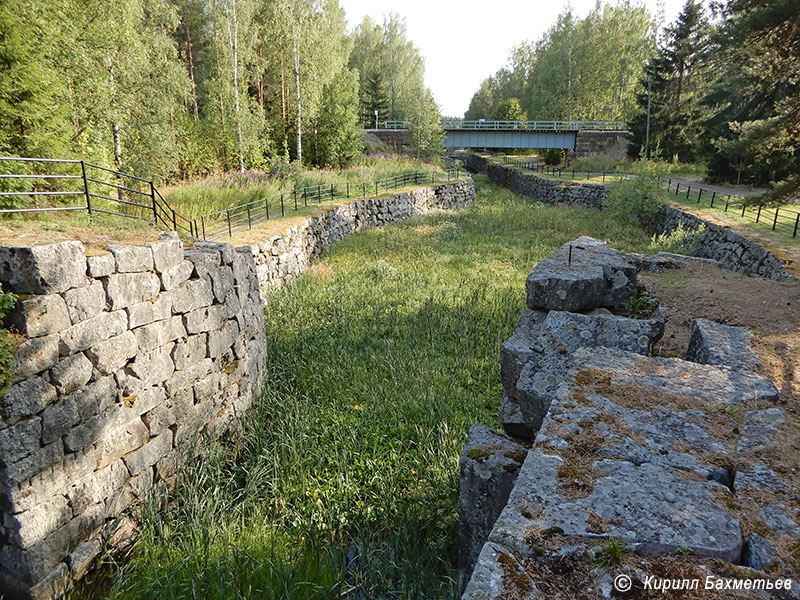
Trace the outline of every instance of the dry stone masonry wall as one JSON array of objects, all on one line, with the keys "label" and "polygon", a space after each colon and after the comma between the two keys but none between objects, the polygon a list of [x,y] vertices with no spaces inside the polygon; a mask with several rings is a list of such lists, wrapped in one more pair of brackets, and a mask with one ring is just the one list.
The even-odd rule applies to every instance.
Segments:
[{"label": "dry stone masonry wall", "polygon": [[259,245],[235,248],[229,244],[199,242],[188,250],[173,232],[146,246],[110,246],[108,253],[89,256],[80,241],[18,247],[0,247],[0,279],[4,290],[17,293],[21,300],[5,324],[23,338],[12,364],[13,385],[0,401],[0,597],[47,599],[60,595],[68,578],[80,579],[106,543],[113,548],[128,543],[137,528],[134,507],[155,490],[158,494],[173,485],[175,462],[204,435],[212,439],[235,426],[262,389],[266,353],[262,304],[267,292],[303,271],[325,247],[364,228],[387,224],[432,209],[459,209],[475,198],[471,179],[450,184],[431,186],[377,200],[358,201],[331,209]]},{"label": "dry stone masonry wall", "polygon": [[[680,226],[692,232],[704,226],[706,233],[695,256],[716,261],[724,267],[743,274],[784,281],[792,281],[797,279],[786,272],[784,262],[763,247],[730,230],[675,208],[668,207],[663,232],[672,232]],[[470,153],[458,155],[468,168],[476,172],[486,174],[491,180],[520,194],[534,197],[546,203],[579,205],[602,210],[606,209],[607,186],[600,184],[567,184],[542,178],[510,166],[499,163],[494,159]]]},{"label": "dry stone masonry wall", "polygon": [[508,165],[502,164],[492,159],[470,153],[465,156],[465,165],[473,171],[485,174],[493,181],[521,195],[534,197],[542,202],[550,204],[565,204],[603,210],[606,206],[607,186],[595,184],[586,184],[571,182],[563,182],[541,177],[533,173],[529,173]]},{"label": "dry stone masonry wall", "polygon": [[[800,507],[794,482],[780,466],[781,456],[767,451],[788,434],[789,422],[774,384],[751,369],[759,367],[746,329],[695,319],[686,359],[651,357],[652,345],[663,335],[664,323],[657,318],[635,319],[613,315],[604,307],[617,306],[636,293],[638,271],[674,267],[672,259],[623,254],[591,238],[579,238],[560,248],[532,271],[526,283],[527,305],[514,335],[501,346],[501,369],[504,397],[500,417],[506,436],[474,425],[461,456],[461,581],[464,600],[613,597],[612,579],[620,574],[630,577],[640,591],[647,575],[704,581],[706,577],[768,578],[773,589],[798,575],[788,558],[800,540]],[[612,538],[623,545],[628,558],[613,570],[597,565],[614,561],[605,553]],[[747,598],[791,598],[798,596],[766,593]],[[663,557],[669,556],[669,569],[665,571]]]},{"label": "dry stone masonry wall", "polygon": [[268,237],[263,243],[250,247],[255,260],[255,267],[262,293],[266,293],[301,273],[328,246],[366,228],[385,225],[436,209],[451,210],[462,208],[474,200],[475,194],[472,178],[453,183],[417,188],[411,191],[383,198],[354,201],[328,210],[317,216],[310,217],[282,234]]}]

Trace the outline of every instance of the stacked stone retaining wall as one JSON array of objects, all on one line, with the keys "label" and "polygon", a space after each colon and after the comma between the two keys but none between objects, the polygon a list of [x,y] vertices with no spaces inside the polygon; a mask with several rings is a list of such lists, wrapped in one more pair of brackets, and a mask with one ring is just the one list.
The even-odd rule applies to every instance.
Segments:
[{"label": "stacked stone retaining wall", "polygon": [[[663,228],[652,233],[672,232],[680,226],[693,231],[704,225],[706,233],[695,256],[715,260],[726,268],[748,275],[783,281],[796,281],[795,277],[786,272],[785,263],[768,250],[748,239],[730,230],[673,207],[668,207]],[[564,203],[602,209],[606,207],[607,186],[600,184],[587,184],[568,186],[560,182],[545,179],[498,162],[494,159],[468,153],[458,156],[470,170],[488,175],[491,180],[520,194],[535,197],[545,203]]]},{"label": "stacked stone retaining wall", "polygon": [[231,244],[203,242],[188,250],[173,232],[146,246],[109,246],[109,252],[89,257],[83,244],[76,241],[21,247],[0,246],[0,280],[4,290],[19,294],[20,302],[5,322],[21,342],[11,365],[13,386],[0,399],[0,597],[48,599],[60,595],[69,579],[80,579],[104,546],[119,547],[130,541],[137,528],[135,507],[150,493],[167,490],[174,481],[176,461],[205,435],[212,439],[235,427],[262,388],[266,347],[262,304],[267,292],[302,272],[323,248],[365,228],[387,224],[433,209],[459,209],[475,198],[471,179],[426,187],[380,199],[354,201],[309,218],[280,236],[270,236],[263,244],[234,248]]},{"label": "stacked stone retaining wall", "polygon": [[467,154],[465,163],[468,168],[477,172],[486,174],[491,180],[521,195],[534,197],[545,203],[552,204],[565,204],[600,209],[605,209],[607,192],[606,186],[595,184],[585,184],[573,182],[563,182],[541,177],[533,173],[529,173],[515,167],[503,164],[488,158],[473,154]]}]

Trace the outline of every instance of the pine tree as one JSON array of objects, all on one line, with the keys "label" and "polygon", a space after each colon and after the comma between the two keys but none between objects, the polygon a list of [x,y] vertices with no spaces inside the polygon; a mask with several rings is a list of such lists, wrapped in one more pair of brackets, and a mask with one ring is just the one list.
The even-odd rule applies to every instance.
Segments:
[{"label": "pine tree", "polygon": [[383,77],[379,71],[375,71],[367,77],[362,93],[362,123],[365,128],[375,127],[375,122],[388,119],[389,115],[389,101],[385,91],[385,87]]}]

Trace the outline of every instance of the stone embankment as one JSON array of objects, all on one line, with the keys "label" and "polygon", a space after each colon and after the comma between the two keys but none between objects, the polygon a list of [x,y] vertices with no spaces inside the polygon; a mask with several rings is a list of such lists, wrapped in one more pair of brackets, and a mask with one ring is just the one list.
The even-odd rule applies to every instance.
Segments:
[{"label": "stone embankment", "polygon": [[[664,323],[657,318],[635,319],[611,314],[608,308],[621,305],[636,294],[638,271],[680,267],[674,258],[623,254],[591,238],[580,238],[559,249],[532,271],[526,282],[527,305],[514,335],[501,346],[501,370],[504,395],[500,419],[506,435],[474,425],[461,456],[461,584],[465,600],[619,597],[612,584],[618,575],[630,577],[636,593],[643,593],[645,576],[704,580],[708,576],[768,579],[773,588],[798,574],[791,557],[800,542],[800,504],[794,482],[788,478],[779,444],[789,425],[774,384],[751,369],[758,367],[747,330],[696,319],[686,359],[651,357],[652,348],[664,332]],[[771,593],[752,598],[795,597]]]},{"label": "stone embankment", "polygon": [[21,300],[5,324],[22,340],[12,362],[12,386],[0,401],[0,597],[48,599],[62,594],[67,581],[81,578],[103,547],[116,548],[129,542],[137,529],[137,504],[154,492],[159,499],[174,484],[176,462],[206,441],[234,428],[262,389],[266,352],[262,307],[268,291],[302,272],[325,247],[364,228],[387,224],[434,209],[459,209],[475,198],[471,179],[417,189],[382,199],[357,201],[331,209],[257,245],[235,248],[229,244],[197,242],[194,249],[185,249],[176,234],[164,234],[160,241],[142,246],[110,246],[107,253],[89,257],[80,241],[18,247],[0,246],[0,279],[4,291],[16,292]]},{"label": "stone embankment", "polygon": [[[663,226],[657,231],[650,232],[656,234],[672,232],[680,226],[689,231],[705,228],[705,235],[695,255],[716,261],[724,267],[744,274],[782,281],[796,281],[795,277],[786,272],[785,263],[768,250],[748,239],[730,230],[673,207],[668,207]],[[493,181],[519,194],[534,197],[545,203],[578,205],[602,210],[606,209],[607,186],[603,184],[587,184],[565,183],[543,178],[515,167],[503,164],[492,158],[469,153],[458,156],[471,171],[485,174]]]},{"label": "stone embankment", "polygon": [[534,173],[526,172],[512,166],[500,163],[493,159],[470,153],[462,157],[466,167],[473,171],[487,175],[489,179],[521,195],[534,197],[542,202],[550,204],[565,204],[590,208],[604,209],[608,190],[602,185],[571,182],[563,182],[538,176]]}]

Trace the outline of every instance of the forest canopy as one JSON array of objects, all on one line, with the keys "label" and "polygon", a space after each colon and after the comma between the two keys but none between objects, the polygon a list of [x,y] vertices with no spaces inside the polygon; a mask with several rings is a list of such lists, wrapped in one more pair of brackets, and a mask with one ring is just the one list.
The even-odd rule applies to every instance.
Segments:
[{"label": "forest canopy", "polygon": [[[346,32],[345,14],[336,0],[99,0],[5,0],[0,5],[0,154],[39,157],[76,157],[161,181],[190,178],[220,171],[266,168],[275,160],[296,160],[318,166],[343,166],[361,152],[363,143],[358,130],[376,108],[382,118],[428,119],[439,112],[423,82],[424,60],[406,36],[404,20],[392,14],[380,25],[366,19],[351,35]],[[416,149],[421,156],[437,149],[433,146]]]}]

